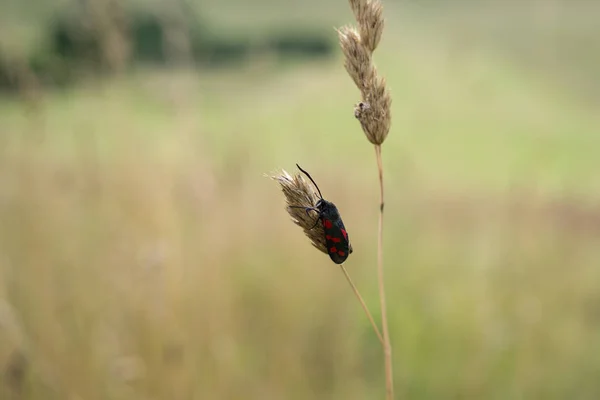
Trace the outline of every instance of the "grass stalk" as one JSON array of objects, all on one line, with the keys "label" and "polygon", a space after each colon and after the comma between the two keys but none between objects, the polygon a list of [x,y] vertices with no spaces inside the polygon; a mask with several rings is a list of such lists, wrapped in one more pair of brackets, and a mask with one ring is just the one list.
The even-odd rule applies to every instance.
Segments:
[{"label": "grass stalk", "polygon": [[362,99],[354,106],[354,116],[360,123],[367,140],[375,146],[375,150],[378,169],[380,192],[380,200],[378,229],[377,268],[383,337],[382,345],[384,354],[384,359],[386,390],[386,400],[394,399],[392,356],[392,351],[389,334],[385,293],[385,285],[383,265],[383,222],[384,200],[383,168],[381,146],[389,133],[391,122],[391,104],[392,100],[384,77],[380,75],[373,62],[373,54],[381,39],[384,27],[383,8],[381,0],[348,0],[357,22],[357,27],[347,26],[338,29],[338,35],[341,49],[344,55],[344,66],[348,74],[360,91]]},{"label": "grass stalk", "polygon": [[379,292],[381,309],[381,313],[383,336],[383,343],[386,386],[386,399],[390,400],[394,398],[393,375],[392,350],[389,335],[385,290],[385,283],[383,265],[383,224],[384,202],[384,192],[383,171],[381,145],[377,144],[375,148],[378,170],[380,193],[380,203],[379,212],[377,257]]},{"label": "grass stalk", "polygon": [[385,347],[385,341],[383,336],[382,336],[378,327],[359,291],[353,282],[351,278],[343,264],[340,264],[341,269],[350,285],[354,293],[366,314],[381,344],[381,345]]}]

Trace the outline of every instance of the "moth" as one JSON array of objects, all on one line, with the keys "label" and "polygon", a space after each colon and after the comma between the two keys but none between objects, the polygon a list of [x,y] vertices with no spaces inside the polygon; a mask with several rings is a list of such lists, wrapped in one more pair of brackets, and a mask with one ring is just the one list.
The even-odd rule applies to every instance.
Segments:
[{"label": "moth", "polygon": [[324,231],[327,251],[332,261],[337,264],[343,263],[353,251],[347,232],[339,212],[335,204],[324,199],[318,186],[309,173],[296,164],[299,170],[307,176],[313,184],[317,190],[320,198],[315,205],[311,207],[295,206],[289,206],[292,208],[304,208],[308,214],[311,211],[318,213],[318,218],[315,224],[311,229],[314,229],[318,223],[322,224]]}]

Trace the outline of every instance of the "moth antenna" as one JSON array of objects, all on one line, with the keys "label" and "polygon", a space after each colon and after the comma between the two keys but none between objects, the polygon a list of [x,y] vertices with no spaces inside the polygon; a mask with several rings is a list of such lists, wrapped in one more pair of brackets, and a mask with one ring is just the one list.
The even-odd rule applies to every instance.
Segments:
[{"label": "moth antenna", "polygon": [[301,171],[308,177],[315,186],[317,189],[321,199],[323,199],[323,197],[318,186],[310,175],[309,173],[304,170],[297,164],[296,165],[299,169]]}]

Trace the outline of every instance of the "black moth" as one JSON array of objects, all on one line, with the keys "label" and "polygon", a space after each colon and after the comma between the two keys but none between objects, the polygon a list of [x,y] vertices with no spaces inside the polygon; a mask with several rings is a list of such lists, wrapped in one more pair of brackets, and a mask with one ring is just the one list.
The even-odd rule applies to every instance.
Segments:
[{"label": "black moth", "polygon": [[313,207],[289,206],[292,208],[304,208],[308,214],[309,211],[314,211],[318,213],[318,218],[313,229],[320,221],[324,229],[327,251],[332,261],[337,264],[343,263],[352,252],[352,247],[346,230],[337,208],[333,203],[323,199],[322,195],[318,186],[312,178],[309,173],[304,170],[297,164],[295,165],[309,178],[316,188],[319,194],[320,198]]}]

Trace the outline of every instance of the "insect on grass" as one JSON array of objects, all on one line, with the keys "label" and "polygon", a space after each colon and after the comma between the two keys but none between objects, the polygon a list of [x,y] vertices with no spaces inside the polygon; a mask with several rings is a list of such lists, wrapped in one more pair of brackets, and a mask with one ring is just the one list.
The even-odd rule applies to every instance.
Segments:
[{"label": "insect on grass", "polygon": [[318,212],[318,218],[315,223],[310,229],[314,229],[320,221],[324,229],[326,248],[327,252],[333,262],[337,264],[342,264],[353,250],[349,240],[348,234],[345,227],[338,210],[334,203],[324,199],[318,186],[309,173],[296,164],[300,171],[306,175],[314,185],[319,194],[319,199],[313,206],[309,207],[293,205],[289,206],[291,208],[304,208],[307,214],[311,211]]}]

